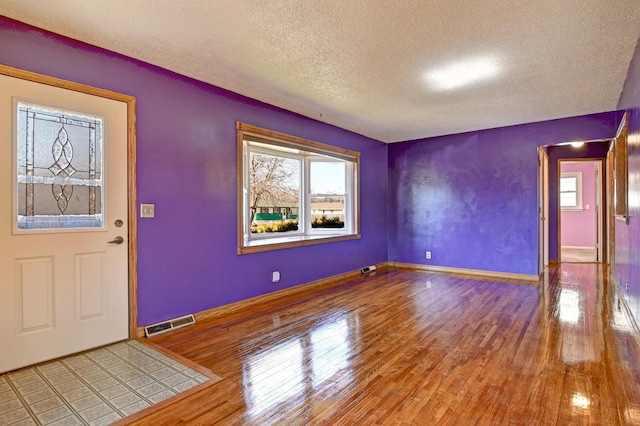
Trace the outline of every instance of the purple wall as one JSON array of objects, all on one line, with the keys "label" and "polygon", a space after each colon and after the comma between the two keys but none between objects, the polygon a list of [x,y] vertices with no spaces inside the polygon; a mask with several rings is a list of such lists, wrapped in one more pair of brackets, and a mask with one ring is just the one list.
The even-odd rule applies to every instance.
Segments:
[{"label": "purple wall", "polygon": [[591,161],[582,161],[580,162],[561,163],[561,173],[577,172],[581,172],[582,192],[582,210],[561,210],[561,246],[585,247],[596,248],[597,233],[596,212],[596,163]]},{"label": "purple wall", "polygon": [[618,106],[622,109],[627,109],[629,114],[629,175],[628,173],[629,225],[619,221],[615,221],[615,279],[622,284],[622,288],[636,321],[640,320],[640,46],[638,46],[633,57],[621,97]]},{"label": "purple wall", "polygon": [[[0,63],[11,66],[131,95],[137,97],[137,151],[138,203],[156,203],[156,218],[138,220],[139,325],[145,325],[188,313],[200,311],[344,272],[387,260],[387,148],[386,144],[333,127],[111,52],[62,37],[0,17]],[[334,243],[238,256],[236,250],[236,209],[235,124],[236,120],[361,152],[361,240]],[[281,270],[282,280],[277,284],[270,283],[272,270]]]},{"label": "purple wall", "polygon": [[[389,148],[389,259],[403,262],[523,274],[538,274],[537,171],[537,146],[577,140],[595,140],[615,136],[618,113],[612,112],[432,138],[393,144]],[[432,250],[432,260],[425,260],[425,250]]]},{"label": "purple wall", "polygon": [[[549,222],[549,260],[558,260],[559,235],[558,228],[558,161],[562,159],[590,158],[593,159],[605,159],[608,152],[609,142],[596,142],[586,144],[577,149],[567,145],[561,146],[551,146],[547,148],[549,160],[549,212],[548,216]],[[619,121],[623,114],[619,112],[614,115],[614,123]],[[612,134],[606,137],[613,138],[617,129],[617,123]]]},{"label": "purple wall", "polygon": [[[188,313],[204,310],[387,260],[514,273],[537,274],[537,146],[580,139],[589,140],[613,137],[619,121],[617,113],[605,113],[467,133],[387,145],[179,75],[150,65],[0,17],[0,63],[136,96],[138,103],[137,120],[138,202],[156,204],[156,218],[139,220],[139,325],[143,325]],[[361,151],[361,240],[238,256],[236,252],[236,207],[235,120],[355,150]],[[633,105],[630,173],[631,201],[640,198],[640,61],[637,54],[620,104]],[[633,283],[635,294],[640,296],[638,234],[640,226],[633,218],[629,228],[617,229],[619,271]],[[272,270],[282,271],[282,280],[277,286],[270,281]],[[427,262],[424,250],[432,250],[433,258]],[[632,205],[632,213],[637,215],[640,205]]]}]

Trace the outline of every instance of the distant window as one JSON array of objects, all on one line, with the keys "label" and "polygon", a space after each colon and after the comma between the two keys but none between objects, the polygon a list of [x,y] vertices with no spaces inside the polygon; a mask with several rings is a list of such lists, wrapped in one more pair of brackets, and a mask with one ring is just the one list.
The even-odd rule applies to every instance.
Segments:
[{"label": "distant window", "polygon": [[582,172],[568,172],[561,174],[560,183],[560,207],[564,210],[582,210]]},{"label": "distant window", "polygon": [[[358,188],[359,152],[352,151],[260,128],[242,123],[237,123],[238,151],[238,183],[238,250],[240,254],[347,239],[359,238]],[[255,214],[264,208],[270,209],[271,214]]]}]

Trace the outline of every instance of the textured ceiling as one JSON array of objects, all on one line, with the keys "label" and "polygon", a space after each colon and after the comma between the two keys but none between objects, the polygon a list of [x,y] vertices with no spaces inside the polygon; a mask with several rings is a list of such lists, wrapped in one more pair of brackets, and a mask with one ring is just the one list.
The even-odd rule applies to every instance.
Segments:
[{"label": "textured ceiling", "polygon": [[[152,0],[0,0],[0,14],[14,19],[105,48],[382,141],[393,142],[611,110],[615,110],[640,32],[640,1],[636,0],[308,0]],[[493,77],[449,90],[435,88],[427,75],[441,66],[476,59],[491,61]],[[464,77],[475,72],[467,61],[460,66]],[[460,70],[445,70],[444,75],[453,75]]]}]

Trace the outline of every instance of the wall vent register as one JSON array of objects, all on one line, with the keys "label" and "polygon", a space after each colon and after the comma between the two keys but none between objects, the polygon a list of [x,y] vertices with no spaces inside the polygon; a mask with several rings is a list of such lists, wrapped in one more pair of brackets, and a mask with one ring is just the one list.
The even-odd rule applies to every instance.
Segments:
[{"label": "wall vent register", "polygon": [[190,314],[185,316],[154,324],[144,327],[146,337],[150,337],[158,335],[177,329],[190,325],[195,324],[195,320],[194,315]]}]

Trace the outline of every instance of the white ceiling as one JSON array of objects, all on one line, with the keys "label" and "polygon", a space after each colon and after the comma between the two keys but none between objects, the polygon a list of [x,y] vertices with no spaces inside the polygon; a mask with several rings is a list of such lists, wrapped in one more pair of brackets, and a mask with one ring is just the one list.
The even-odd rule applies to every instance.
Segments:
[{"label": "white ceiling", "polygon": [[[616,108],[640,31],[640,0],[631,0],[173,0],[0,0],[0,13],[11,18],[120,53],[385,142],[392,142],[612,110]],[[451,90],[435,90],[426,75],[436,68],[471,59],[493,60],[495,78]],[[463,65],[464,75],[471,75],[471,66]]]}]

